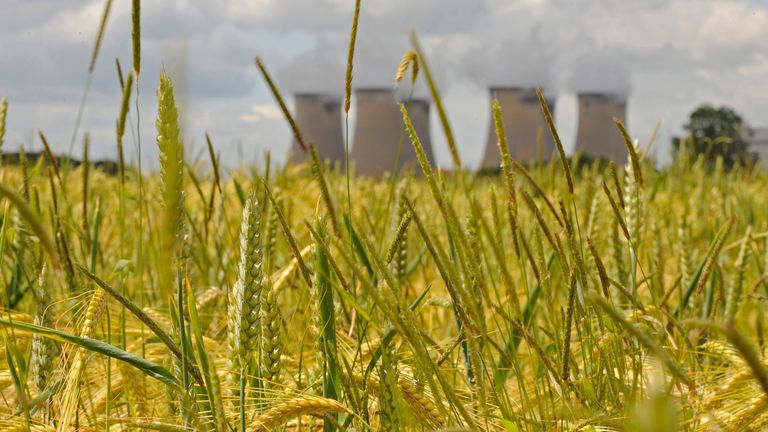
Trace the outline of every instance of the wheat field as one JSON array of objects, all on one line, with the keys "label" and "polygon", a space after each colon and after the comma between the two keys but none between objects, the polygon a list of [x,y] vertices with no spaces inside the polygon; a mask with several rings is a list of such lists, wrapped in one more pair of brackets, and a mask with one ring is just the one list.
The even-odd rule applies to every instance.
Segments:
[{"label": "wheat field", "polygon": [[[312,143],[302,137],[264,63],[257,59],[255,74],[261,73],[307,156],[307,163],[222,170],[209,139],[210,161],[189,161],[180,135],[174,84],[166,74],[141,81],[157,87],[156,145],[161,156],[157,173],[125,164],[122,145],[140,74],[140,8],[133,0],[133,66],[123,79],[123,100],[115,138],[119,170],[111,175],[86,161],[77,167],[54,157],[42,132],[46,156],[0,167],[2,290],[0,365],[0,431],[137,430],[178,431],[434,431],[756,431],[768,429],[768,366],[764,336],[768,280],[768,175],[758,166],[726,168],[682,149],[670,166],[659,169],[646,144],[633,141],[618,121],[630,157],[621,166],[566,157],[541,94],[542,108],[559,148],[548,163],[530,164],[510,158],[499,104],[493,106],[502,164],[498,175],[482,175],[463,168],[440,96],[417,38],[392,77],[403,86],[426,79],[452,154],[452,170],[430,167],[405,105],[401,105],[403,145],[413,145],[420,162],[378,179],[363,178],[319,159]],[[358,0],[348,54],[346,113],[352,86]],[[5,114],[14,104],[0,103],[0,146],[5,128]]]}]

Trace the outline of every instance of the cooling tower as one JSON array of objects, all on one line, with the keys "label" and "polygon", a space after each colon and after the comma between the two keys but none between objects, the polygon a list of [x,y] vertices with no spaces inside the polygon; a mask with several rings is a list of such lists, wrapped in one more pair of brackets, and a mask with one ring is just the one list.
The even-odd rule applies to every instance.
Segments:
[{"label": "cooling tower", "polygon": [[[542,155],[545,160],[550,157],[555,146],[537,97],[535,89],[511,87],[490,88],[491,97],[497,99],[500,105],[510,154],[514,159],[525,162],[538,159],[538,151],[537,134],[541,129],[542,137]],[[491,111],[489,134],[481,166],[485,168],[496,168],[500,167],[501,160],[497,142],[497,136],[493,116]],[[547,100],[550,112],[554,112],[554,104],[552,100]]]},{"label": "cooling tower", "polygon": [[[295,121],[307,145],[311,141],[315,144],[320,160],[330,159],[332,162],[345,160],[344,142],[342,131],[341,104],[340,99],[328,95],[315,93],[295,94]],[[292,154],[291,159],[294,163],[306,160],[310,155],[304,153],[294,138],[291,150]]]},{"label": "cooling tower", "polygon": [[[403,130],[403,120],[393,91],[386,89],[357,89],[356,93],[356,125],[350,159],[355,163],[357,175],[372,176],[379,175],[386,171],[393,171]],[[422,100],[413,100],[408,106],[411,119],[430,162],[434,164],[429,131],[429,103]],[[416,155],[407,133],[402,138],[402,148],[399,161],[399,169],[407,165],[417,165]]]},{"label": "cooling tower", "polygon": [[618,95],[609,93],[580,93],[578,97],[578,127],[576,143],[576,150],[594,158],[605,158],[613,160],[616,164],[623,164],[628,156],[626,146],[617,128],[612,119],[617,118],[626,124],[626,99]]}]

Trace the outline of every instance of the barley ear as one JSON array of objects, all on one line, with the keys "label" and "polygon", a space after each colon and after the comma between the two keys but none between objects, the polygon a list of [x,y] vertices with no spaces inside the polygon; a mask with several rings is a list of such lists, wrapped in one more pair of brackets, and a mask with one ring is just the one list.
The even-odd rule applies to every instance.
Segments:
[{"label": "barley ear", "polygon": [[395,75],[395,84],[396,86],[400,84],[404,78],[407,71],[410,66],[411,68],[411,84],[415,84],[418,75],[419,69],[418,55],[415,51],[411,49],[406,52],[402,58]]},{"label": "barley ear", "polygon": [[351,413],[350,409],[335,400],[314,396],[304,395],[284,402],[277,403],[254,419],[247,431],[252,432],[269,432],[293,418],[308,415],[322,416],[326,414],[337,413]]}]

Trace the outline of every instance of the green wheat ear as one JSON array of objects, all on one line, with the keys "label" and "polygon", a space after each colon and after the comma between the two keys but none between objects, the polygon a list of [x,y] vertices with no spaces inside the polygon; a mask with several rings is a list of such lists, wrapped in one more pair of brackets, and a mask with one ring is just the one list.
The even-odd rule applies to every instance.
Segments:
[{"label": "green wheat ear", "polygon": [[228,384],[231,388],[235,388],[239,385],[240,371],[248,366],[252,359],[252,353],[258,348],[258,341],[261,303],[264,284],[262,267],[263,257],[261,238],[261,220],[262,210],[254,194],[250,195],[244,206],[240,232],[240,257],[237,281],[229,293],[227,314],[228,346]]},{"label": "green wheat ear", "polygon": [[[43,392],[46,388],[48,383],[54,372],[53,365],[55,358],[58,353],[58,345],[52,340],[36,334],[32,336],[32,349],[30,363],[30,374],[38,392]],[[47,266],[43,263],[35,286],[36,310],[34,320],[34,324],[40,326],[51,327],[53,323],[52,312],[49,308],[51,304],[51,300],[47,280]]]},{"label": "green wheat ear", "polygon": [[283,350],[283,343],[281,333],[281,319],[277,302],[275,289],[272,287],[266,287],[264,297],[261,308],[261,319],[262,341],[261,350],[262,376],[265,380],[264,384],[266,388],[273,388],[278,387],[281,369],[281,358]]},{"label": "green wheat ear", "polygon": [[161,289],[171,291],[173,286],[171,274],[171,269],[177,264],[176,260],[180,258],[183,234],[184,208],[183,177],[183,147],[180,137],[180,129],[177,109],[172,82],[166,73],[162,71],[157,92],[158,110],[156,123],[157,135],[156,141],[160,152],[160,173],[164,210],[162,226],[163,232],[161,240],[165,259],[160,281],[162,285]]}]

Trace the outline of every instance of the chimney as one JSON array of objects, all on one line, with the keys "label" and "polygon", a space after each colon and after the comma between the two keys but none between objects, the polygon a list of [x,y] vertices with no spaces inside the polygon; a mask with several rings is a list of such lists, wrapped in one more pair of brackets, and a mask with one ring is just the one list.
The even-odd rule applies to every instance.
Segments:
[{"label": "chimney", "polygon": [[[355,164],[357,175],[374,176],[393,170],[397,158],[399,145],[402,144],[398,166],[398,172],[405,166],[414,166],[418,164],[414,150],[404,126],[401,114],[393,91],[388,89],[356,89],[356,126],[350,158]],[[412,100],[407,106],[410,117],[430,163],[434,164],[429,131],[429,102],[422,100]]]},{"label": "chimney", "polygon": [[[345,160],[345,156],[343,136],[342,132],[341,101],[335,97],[318,93],[299,93],[294,95],[295,103],[295,121],[308,147],[310,140],[315,144],[320,160],[330,159],[332,162]],[[310,159],[309,153],[306,156],[294,138],[291,150],[291,161],[295,163]]]},{"label": "chimney", "polygon": [[[495,97],[500,105],[510,154],[514,159],[524,162],[538,159],[538,140],[537,136],[540,130],[542,134],[542,156],[545,161],[551,156],[555,146],[537,97],[535,89],[515,87],[497,87],[490,89],[491,97]],[[498,147],[494,119],[491,111],[489,133],[481,168],[500,168],[501,159]],[[551,112],[554,112],[554,102],[548,99],[547,103]]]},{"label": "chimney", "polygon": [[580,93],[578,97],[578,128],[576,144],[576,150],[594,158],[605,158],[613,160],[617,164],[623,164],[628,156],[626,146],[617,128],[612,119],[616,117],[626,125],[626,99],[616,94],[610,93]]}]

